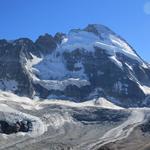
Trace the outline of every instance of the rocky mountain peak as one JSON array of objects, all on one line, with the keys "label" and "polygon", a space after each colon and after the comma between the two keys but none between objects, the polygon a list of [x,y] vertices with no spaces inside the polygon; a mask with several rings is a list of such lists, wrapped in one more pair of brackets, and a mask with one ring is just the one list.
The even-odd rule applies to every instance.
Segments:
[{"label": "rocky mountain peak", "polygon": [[78,102],[103,97],[120,105],[125,107],[132,106],[139,106],[150,105],[149,99],[150,91],[150,69],[143,59],[139,57],[132,47],[122,38],[106,27],[102,25],[92,24],[83,29],[72,29],[68,34],[60,33],[58,32],[54,37],[48,34],[42,35],[34,42],[28,38],[23,38],[13,41],[10,43],[5,40],[0,40],[0,69],[3,70],[0,74],[0,89],[6,91],[11,91],[20,95],[25,95],[33,98],[36,97],[50,99],[52,98],[69,100]]},{"label": "rocky mountain peak", "polygon": [[37,48],[46,53],[49,52],[50,52],[50,53],[56,49],[57,45],[55,40],[53,36],[46,33],[46,34],[42,36],[38,36],[40,37],[35,41],[35,43],[37,47]]},{"label": "rocky mountain peak", "polygon": [[115,34],[112,30],[105,26],[100,24],[90,24],[83,30],[90,32],[91,32],[97,35],[100,35],[104,33],[107,34]]},{"label": "rocky mountain peak", "polygon": [[55,41],[59,44],[61,44],[61,43],[66,36],[66,34],[65,33],[57,32],[54,37]]}]

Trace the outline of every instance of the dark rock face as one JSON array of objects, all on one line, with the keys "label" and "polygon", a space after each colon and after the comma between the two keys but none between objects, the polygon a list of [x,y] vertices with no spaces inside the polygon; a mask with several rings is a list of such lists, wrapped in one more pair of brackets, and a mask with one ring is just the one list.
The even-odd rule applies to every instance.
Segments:
[{"label": "dark rock face", "polygon": [[[25,72],[22,65],[21,66],[20,58],[22,51],[22,49],[23,45],[21,45],[16,41],[12,43],[10,43],[4,40],[1,40],[0,43],[0,80],[0,88],[5,91],[9,90],[20,95],[26,95],[31,96],[32,94],[32,86],[29,79],[27,74]],[[23,43],[23,44],[25,43],[21,40]]]},{"label": "dark rock face", "polygon": [[41,53],[51,53],[56,49],[57,45],[55,40],[51,35],[47,34],[43,35],[45,36],[40,36],[36,41],[35,43],[37,47],[37,49],[41,49],[39,50],[43,52]]},{"label": "dark rock face", "polygon": [[61,43],[63,39],[66,35],[63,33],[58,32],[58,33],[55,34],[54,39],[56,42],[56,43],[61,44]]},{"label": "dark rock face", "polygon": [[[94,50],[87,50],[80,42],[76,44],[76,41],[86,39],[85,32],[86,34],[90,33],[91,37],[95,36],[105,43],[105,38],[112,35],[118,38],[127,44],[131,48],[123,39],[119,37],[112,31],[105,26],[101,26],[100,30],[93,25],[89,25],[89,26],[82,30],[75,30],[73,34],[75,38],[69,46],[72,45],[76,47],[72,50],[68,47],[62,48],[63,46],[64,38],[66,41],[70,38],[70,34],[68,35],[61,33],[57,33],[54,37],[48,34],[41,36],[34,42],[29,39],[25,38],[19,39],[15,41],[9,42],[5,40],[0,40],[0,89],[7,91],[12,91],[17,94],[32,97],[35,95],[41,98],[45,98],[53,96],[57,98],[62,98],[75,101],[84,101],[95,98],[101,97],[105,97],[110,101],[113,99],[117,100],[117,103],[121,105],[126,107],[131,106],[139,106],[150,105],[147,103],[143,104],[143,101],[148,98],[149,95],[142,90],[139,85],[143,86],[144,85],[148,87],[150,86],[150,69],[148,64],[145,68],[140,62],[144,62],[141,58],[137,56],[140,61],[129,56],[122,52],[118,51],[113,55],[108,52],[108,48],[102,47],[95,45],[93,47]],[[64,90],[57,88],[53,88],[49,89],[42,85],[39,81],[43,82],[42,81],[39,72],[47,75],[46,79],[49,81],[54,81],[54,79],[61,82],[70,78],[78,78],[80,84],[80,80],[85,80],[89,82],[89,84],[78,86],[75,84],[69,84],[65,85]],[[53,71],[58,64],[65,67],[65,71],[70,73],[59,72],[65,75],[60,78],[55,77],[55,71],[53,74]],[[35,64],[32,61],[34,57],[42,59],[41,62],[43,61],[43,65],[39,71],[36,67],[39,63]],[[33,63],[32,68],[28,68],[27,63]],[[76,37],[81,34],[83,31],[85,36],[81,37]],[[116,60],[110,59],[114,55]],[[46,66],[48,71],[45,72],[44,67]],[[54,62],[53,69],[50,65]],[[111,52],[111,46],[116,46],[112,44],[110,47]],[[121,67],[117,64],[121,63]],[[136,55],[136,53],[133,49],[134,54]],[[46,60],[49,63],[45,64]],[[80,45],[77,48],[76,45]],[[59,68],[61,72],[61,67]],[[37,79],[35,82],[35,77]],[[97,92],[94,94],[95,90]],[[57,85],[53,85],[54,87]]]},{"label": "dark rock face", "polygon": [[111,149],[106,146],[104,146],[98,149],[99,150],[113,150]]},{"label": "dark rock face", "polygon": [[124,111],[114,112],[116,111],[112,110],[108,111],[107,109],[103,109],[99,110],[91,110],[91,112],[89,112],[85,110],[84,113],[81,113],[79,109],[78,112],[74,114],[73,113],[73,118],[74,118],[78,121],[83,123],[92,122],[102,123],[109,122],[117,122],[115,123],[120,122],[126,120],[130,114],[131,113],[124,113]]},{"label": "dark rock face", "polygon": [[[88,97],[87,93],[89,93],[93,91],[91,90],[101,87],[103,90],[103,95],[110,95],[119,99],[122,99],[122,104],[133,103],[137,104],[137,102],[142,103],[142,101],[145,97],[145,95],[136,82],[138,80],[137,79],[143,83],[149,84],[150,79],[146,72],[145,72],[143,68],[140,68],[139,64],[135,64],[138,62],[132,60],[132,59],[127,58],[129,59],[124,58],[127,56],[122,56],[123,58],[119,60],[124,64],[124,68],[123,70],[121,69],[112,62],[108,57],[111,57],[104,50],[97,47],[95,47],[95,52],[93,53],[82,50],[77,49],[72,52],[71,53],[67,52],[64,53],[64,57],[66,61],[66,66],[68,70],[72,71],[76,71],[82,69],[80,68],[76,68],[75,65],[78,61],[82,62],[82,63],[84,67],[85,73],[89,79],[91,85],[83,88],[83,91],[82,89],[78,90],[72,87],[72,89],[70,88],[69,87],[70,91],[65,92],[67,93],[71,93],[73,98],[74,93],[75,93],[75,97],[79,99],[87,99]],[[126,61],[132,65],[134,63],[135,65],[132,73],[129,69],[125,64]],[[130,80],[130,75],[132,78],[132,74],[133,74],[138,78],[134,80],[136,81]],[[122,85],[116,85],[116,87],[114,87],[115,82],[116,83],[120,84],[124,84]],[[102,95],[101,91],[99,94]]]},{"label": "dark rock face", "polygon": [[139,127],[143,133],[150,133],[150,117],[148,115],[147,119],[143,124],[139,125]]},{"label": "dark rock face", "polygon": [[31,122],[27,120],[28,121],[24,120],[23,121],[19,121],[15,123],[9,123],[5,121],[0,121],[0,133],[9,134],[20,132],[27,132],[32,130],[32,123]]}]

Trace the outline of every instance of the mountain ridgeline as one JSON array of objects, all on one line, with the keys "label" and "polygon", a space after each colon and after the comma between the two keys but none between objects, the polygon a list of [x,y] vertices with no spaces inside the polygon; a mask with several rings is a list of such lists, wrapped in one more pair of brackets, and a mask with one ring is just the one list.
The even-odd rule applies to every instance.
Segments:
[{"label": "mountain ridgeline", "polygon": [[11,91],[16,94],[32,98],[49,99],[61,99],[79,102],[95,99],[103,97],[114,103],[124,107],[137,107],[150,106],[150,69],[149,64],[145,62],[127,42],[122,38],[108,28],[102,25],[92,24],[83,29],[72,29],[66,34],[62,33],[58,33],[54,36],[47,34],[40,36],[34,43],[32,40],[25,38],[18,39],[13,41],[0,40],[0,89],[4,91]]}]

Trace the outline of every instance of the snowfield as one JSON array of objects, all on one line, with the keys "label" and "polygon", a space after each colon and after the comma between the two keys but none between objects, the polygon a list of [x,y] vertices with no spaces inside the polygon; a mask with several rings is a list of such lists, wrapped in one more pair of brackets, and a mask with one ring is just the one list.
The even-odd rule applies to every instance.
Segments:
[{"label": "snowfield", "polygon": [[42,105],[46,105],[47,104],[52,105],[56,104],[57,105],[63,105],[73,107],[97,107],[111,109],[125,109],[121,107],[114,104],[110,102],[104,98],[100,98],[84,102],[76,103],[76,102],[61,100],[56,100],[54,99],[41,101],[39,100],[33,100],[29,98],[25,97],[20,97],[10,92],[2,92],[1,90],[0,95],[0,102],[6,101],[13,102],[11,101],[15,102],[20,103],[21,106],[25,108],[23,109],[34,109],[39,110],[37,109],[42,109]]}]

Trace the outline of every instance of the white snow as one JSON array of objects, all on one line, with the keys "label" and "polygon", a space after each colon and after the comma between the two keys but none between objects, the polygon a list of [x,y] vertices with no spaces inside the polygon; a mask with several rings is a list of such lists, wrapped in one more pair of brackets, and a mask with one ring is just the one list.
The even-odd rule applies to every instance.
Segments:
[{"label": "white snow", "polygon": [[149,68],[147,64],[145,63],[143,63],[142,66],[143,68],[148,69]]},{"label": "white snow", "polygon": [[[33,65],[35,65],[42,61],[43,59],[44,58],[40,58],[36,56],[31,53],[30,54],[32,57],[33,58],[28,60],[28,62],[26,59],[26,66],[29,68],[27,69],[31,69]],[[25,58],[25,57],[24,56],[24,58]]]},{"label": "white snow", "polygon": [[0,103],[7,101],[12,101],[18,103],[23,107],[25,108],[23,109],[30,109],[28,108],[39,110],[37,109],[42,109],[43,107],[43,105],[48,104],[52,105],[55,104],[68,106],[73,107],[99,107],[113,109],[122,109],[122,108],[110,102],[106,99],[101,97],[101,98],[89,100],[89,101],[82,102],[78,103],[66,100],[62,100],[48,99],[43,101],[37,100],[33,100],[26,97],[22,97],[18,96],[17,95],[10,92],[4,92],[0,91]]},{"label": "white snow", "polygon": [[39,105],[37,100],[33,100],[27,97],[23,97],[17,96],[18,95],[11,93],[13,92],[8,92],[0,91],[0,103],[7,102],[7,101],[10,102],[15,102],[17,103],[25,109],[26,109],[30,110],[35,109],[37,110],[42,109]]},{"label": "white snow", "polygon": [[[45,80],[56,80],[54,79],[61,80],[69,77],[76,78],[81,77],[81,75],[83,79],[87,78],[85,74],[84,75],[84,71],[83,66],[81,62],[77,62],[75,65],[75,67],[80,67],[80,70],[76,71],[70,71],[66,68],[64,58],[61,56],[57,56],[56,57],[57,53],[57,52],[50,55],[45,56],[42,61],[38,62],[37,64],[31,65],[32,70],[37,70],[36,73],[39,77],[40,79]],[[27,69],[28,67],[30,65],[27,65]],[[29,61],[28,63],[30,63]]]},{"label": "white snow", "polygon": [[95,105],[99,105],[101,107],[109,109],[123,109],[123,108],[112,103],[106,99],[102,97],[103,98],[100,98],[95,101]]},{"label": "white snow", "polygon": [[40,104],[47,104],[51,105],[49,104],[53,105],[54,104],[67,106],[72,107],[78,107],[76,108],[80,107],[78,108],[83,107],[97,107],[101,108],[114,109],[123,109],[123,108],[116,105],[110,102],[104,98],[98,98],[100,99],[95,99],[84,102],[78,103],[69,101],[61,100],[48,100],[42,101],[44,102]]},{"label": "white snow", "polygon": [[72,78],[67,79],[62,81],[56,80],[38,80],[34,82],[37,83],[49,90],[58,90],[63,91],[66,87],[70,85],[74,85],[80,88],[80,87],[88,85],[90,85],[89,81],[85,80],[78,79]]},{"label": "white snow", "polygon": [[115,56],[110,56],[109,58],[119,67],[122,69],[122,63],[118,60],[117,59]]},{"label": "white snow", "polygon": [[49,90],[53,89],[56,90],[63,90],[69,85],[75,85],[78,87],[80,87],[85,86],[90,84],[88,80],[87,82],[87,78],[84,72],[83,66],[81,62],[77,62],[75,65],[75,67],[81,68],[77,71],[68,71],[66,67],[63,59],[62,56],[56,56],[57,54],[57,52],[51,55],[47,55],[47,56],[43,58],[39,58],[35,56],[32,54],[33,59],[29,60],[26,60],[26,67],[25,67],[28,72],[34,83],[39,84]]},{"label": "white snow", "polygon": [[68,38],[64,37],[61,44],[66,43],[68,40]]},{"label": "white snow", "polygon": [[135,55],[135,53],[134,52],[128,44],[119,38],[115,35],[112,35],[112,33],[109,37],[111,41],[113,44],[114,45],[117,47],[119,47],[124,51],[129,53],[133,55]]},{"label": "white snow", "polygon": [[139,85],[139,86],[146,95],[150,94],[150,87],[149,87],[145,85]]},{"label": "white snow", "polygon": [[56,53],[53,53],[55,54],[45,56],[43,60],[42,62],[41,60],[41,62],[34,65],[32,67],[38,70],[38,75],[40,79],[45,80],[54,79],[58,79],[58,80],[65,76],[67,76],[67,70],[65,66],[63,58],[61,56],[59,57],[56,56]]},{"label": "white snow", "polygon": [[67,40],[68,39],[65,43],[64,41],[57,50],[58,51],[62,52],[63,51],[72,51],[78,48],[83,48],[87,50],[88,51],[94,51],[93,45],[95,42],[95,41],[99,40],[99,37],[95,35],[92,33],[90,33],[85,31],[79,30],[72,30],[72,32],[71,30],[67,36]]},{"label": "white snow", "polygon": [[133,70],[132,66],[127,63],[125,63],[128,68],[133,71]]},{"label": "white snow", "polygon": [[46,119],[47,123],[47,126],[52,126],[52,127],[57,129],[58,128],[59,128],[64,125],[64,124],[68,122],[69,123],[76,123],[72,120],[74,119],[69,114],[68,112],[64,112],[63,114],[55,113],[48,114],[50,113],[48,113],[43,115],[43,118]]},{"label": "white snow", "polygon": [[102,49],[106,50],[106,52],[110,55],[115,56],[117,52],[119,52],[123,54],[132,59],[134,59],[138,61],[143,67],[146,67],[146,65],[142,59],[138,57],[135,53],[127,51],[126,50],[119,47],[115,46],[112,44],[113,45],[107,44],[103,42],[97,41],[99,42],[95,42],[95,46],[98,47],[102,48]]}]

